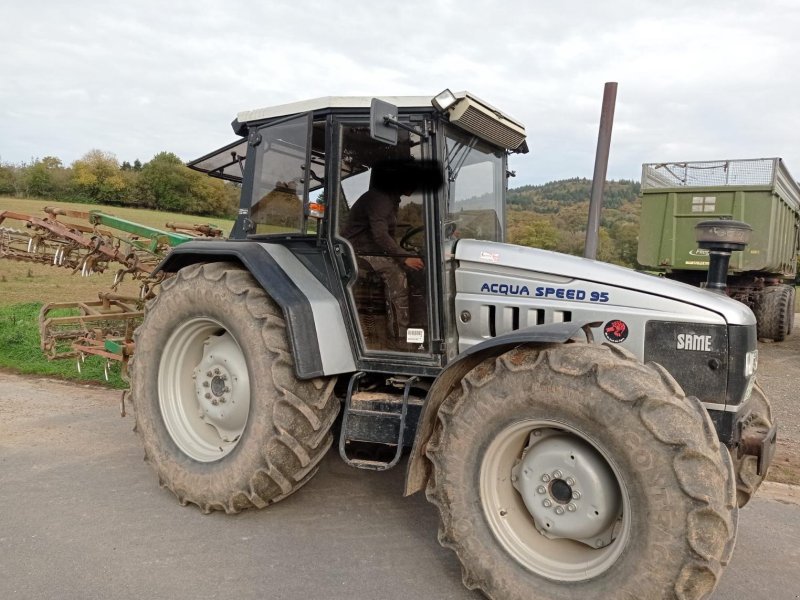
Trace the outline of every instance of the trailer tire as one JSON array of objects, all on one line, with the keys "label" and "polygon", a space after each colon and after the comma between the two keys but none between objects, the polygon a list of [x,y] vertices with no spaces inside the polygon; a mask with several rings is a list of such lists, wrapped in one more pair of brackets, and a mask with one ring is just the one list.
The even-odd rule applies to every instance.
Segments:
[{"label": "trailer tire", "polygon": [[[695,398],[686,398],[673,378],[660,365],[644,365],[621,349],[585,344],[570,344],[540,348],[523,346],[484,361],[468,373],[444,401],[425,453],[433,467],[426,494],[441,512],[439,543],[454,550],[461,561],[464,584],[471,589],[479,588],[490,598],[516,600],[534,596],[549,599],[708,598],[733,550],[738,516],[732,465],[727,449],[720,444],[706,411]],[[574,472],[593,461],[600,466],[594,472],[606,483],[598,487]],[[595,520],[606,513],[619,516],[604,540],[599,537]],[[574,525],[579,534],[563,535]],[[616,485],[618,502],[610,501]]]},{"label": "trailer tire", "polygon": [[145,459],[155,470],[162,485],[174,493],[182,505],[193,503],[206,513],[217,510],[233,513],[252,507],[261,508],[288,496],[310,480],[333,440],[330,431],[340,406],[333,394],[334,379],[297,380],[282,313],[251,275],[234,263],[211,263],[188,266],[164,282],[158,296],[149,304],[143,325],[135,332],[136,352],[132,375],[132,398],[135,406],[136,430],[144,443]]},{"label": "trailer tire", "polygon": [[758,335],[759,339],[771,340],[777,342],[783,341],[790,332],[790,328],[793,327],[794,309],[793,288],[785,284],[778,284],[764,289],[754,311],[756,316]]}]

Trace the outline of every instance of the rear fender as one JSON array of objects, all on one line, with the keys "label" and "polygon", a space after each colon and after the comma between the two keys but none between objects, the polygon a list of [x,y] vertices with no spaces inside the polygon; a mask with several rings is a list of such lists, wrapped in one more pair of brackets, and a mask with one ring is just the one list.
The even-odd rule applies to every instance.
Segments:
[{"label": "rear fender", "polygon": [[282,309],[286,323],[297,376],[302,379],[345,373],[355,371],[354,355],[338,300],[286,247],[278,244],[249,241],[191,241],[177,247],[157,266],[156,271],[175,272],[191,264],[214,262],[237,262],[247,269],[261,286]]},{"label": "rear fender", "polygon": [[425,456],[425,447],[433,432],[440,407],[444,400],[460,382],[466,374],[486,359],[496,357],[520,345],[530,345],[539,347],[565,343],[583,332],[588,340],[592,341],[590,328],[600,326],[601,322],[576,321],[530,327],[491,339],[471,347],[457,357],[441,372],[433,383],[426,398],[425,405],[416,429],[416,434],[408,464],[404,494],[410,495],[424,488],[431,473],[430,463]]}]

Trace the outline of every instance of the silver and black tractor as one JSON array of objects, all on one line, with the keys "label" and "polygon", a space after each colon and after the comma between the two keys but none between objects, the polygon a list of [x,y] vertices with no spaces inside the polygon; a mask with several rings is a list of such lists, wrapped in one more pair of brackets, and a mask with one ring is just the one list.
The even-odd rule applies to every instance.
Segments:
[{"label": "silver and black tractor", "polygon": [[[527,151],[524,125],[474,95],[446,91],[435,97],[327,97],[240,113],[232,125],[238,140],[189,164],[193,168],[241,185],[241,205],[228,241],[192,241],[173,249],[157,269],[167,275],[135,336],[132,396],[146,459],[181,503],[230,513],[266,506],[290,495],[310,480],[333,443],[351,466],[376,471],[396,466],[407,450],[406,495],[423,490],[441,514],[440,542],[458,554],[465,584],[497,599],[707,598],[714,589],[735,545],[738,512],[762,482],[775,449],[776,431],[769,404],[757,382],[756,320],[748,307],[723,295],[592,260],[504,243],[508,154]],[[354,206],[385,173],[408,183],[395,208],[397,254],[359,248],[344,233]],[[384,260],[418,258],[425,267],[405,272],[408,318],[400,329],[388,282],[373,267],[376,256]]]}]

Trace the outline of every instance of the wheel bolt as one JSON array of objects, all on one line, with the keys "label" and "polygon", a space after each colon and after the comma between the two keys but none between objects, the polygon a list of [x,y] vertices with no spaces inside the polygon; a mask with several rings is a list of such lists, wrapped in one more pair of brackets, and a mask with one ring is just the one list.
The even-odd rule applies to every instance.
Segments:
[{"label": "wheel bolt", "polygon": [[206,393],[204,397],[207,399],[211,399],[211,395],[210,393]]},{"label": "wheel bolt", "polygon": [[214,372],[215,375],[219,375],[220,373],[220,369],[215,367]]},{"label": "wheel bolt", "polygon": [[573,491],[572,496],[572,498],[576,500],[580,499],[581,495],[579,491],[575,490],[577,491]]},{"label": "wheel bolt", "polygon": [[224,393],[228,393],[231,392],[231,388],[227,387],[224,389]]},{"label": "wheel bolt", "polygon": [[[219,404],[218,400],[214,399],[211,401],[212,405],[217,406]],[[221,414],[220,416],[222,416]]]},{"label": "wheel bolt", "polygon": [[207,377],[213,377],[213,373],[211,371],[207,371],[206,374]]},{"label": "wheel bolt", "polygon": [[570,477],[566,479],[566,481],[567,485],[572,486],[576,485],[575,484],[575,480],[571,477]]},{"label": "wheel bolt", "polygon": [[202,385],[207,388],[211,385],[210,384],[208,381],[204,381]]},{"label": "wheel bolt", "polygon": [[548,499],[545,499],[543,502],[543,506],[547,508],[551,507],[552,506],[552,502]]},{"label": "wheel bolt", "polygon": [[550,481],[550,477],[548,474],[544,474],[541,478],[541,480],[545,483],[549,482]]},{"label": "wheel bolt", "polygon": [[228,380],[228,376],[226,375],[222,375],[222,379],[223,381],[227,381]]},{"label": "wheel bolt", "polygon": [[560,479],[562,478],[562,474],[560,470],[555,470],[552,475],[554,479]]},{"label": "wheel bolt", "polygon": [[546,488],[543,486],[539,486],[537,489],[537,493],[542,494],[546,493]]},{"label": "wheel bolt", "polygon": [[567,510],[570,512],[575,512],[577,509],[576,505],[572,503],[571,503],[567,506]]},{"label": "wheel bolt", "polygon": [[555,513],[559,515],[565,514],[564,513],[564,508],[561,506],[557,506],[555,509]]}]

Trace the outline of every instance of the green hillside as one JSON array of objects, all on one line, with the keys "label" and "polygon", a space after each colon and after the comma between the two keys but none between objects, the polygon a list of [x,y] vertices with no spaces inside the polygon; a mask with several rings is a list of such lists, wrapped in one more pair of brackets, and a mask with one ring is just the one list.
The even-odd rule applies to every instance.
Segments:
[{"label": "green hillside", "polygon": [[[582,177],[508,189],[507,240],[513,243],[537,247],[577,255],[583,255],[591,185],[591,180]],[[602,213],[598,259],[630,267],[636,267],[636,258],[640,205],[639,198],[640,186],[638,182],[627,180],[613,180],[607,182],[604,191],[604,204]]]}]

